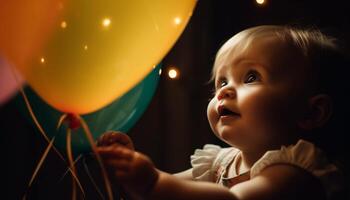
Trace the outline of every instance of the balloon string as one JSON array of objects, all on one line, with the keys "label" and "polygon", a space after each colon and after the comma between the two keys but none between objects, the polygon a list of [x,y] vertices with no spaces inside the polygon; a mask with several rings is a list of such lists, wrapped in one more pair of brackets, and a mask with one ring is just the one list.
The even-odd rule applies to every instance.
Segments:
[{"label": "balloon string", "polygon": [[67,114],[63,114],[59,119],[56,129],[57,131],[59,129],[64,121],[67,117]]},{"label": "balloon string", "polygon": [[[69,128],[67,128],[66,140],[67,154],[70,168],[71,168],[73,173],[76,175],[76,171],[73,159],[72,151],[71,146],[71,129]],[[72,200],[76,200],[77,196],[76,185],[76,183],[72,175]]]},{"label": "balloon string", "polygon": [[82,127],[83,128],[87,138],[93,151],[93,152],[96,156],[98,162],[100,166],[103,178],[106,188],[109,200],[113,200],[113,194],[111,184],[108,177],[107,172],[103,163],[102,160],[101,156],[99,155],[97,151],[97,147],[92,136],[91,131],[90,131],[88,126],[84,120],[78,115],[77,116],[78,120],[79,120]]},{"label": "balloon string", "polygon": [[93,185],[97,192],[101,198],[101,199],[105,200],[105,197],[103,195],[101,191],[94,180],[94,178],[93,178],[86,162],[86,158],[84,156],[83,159],[83,164],[85,171],[88,176],[88,177]]},{"label": "balloon string", "polygon": [[[71,147],[71,130],[68,126],[67,130],[66,137],[67,142],[66,143],[67,148],[68,164],[68,171],[71,172],[72,178],[73,190],[73,194],[72,195],[76,196],[74,193],[76,193],[76,184],[77,184],[81,191],[84,198],[85,198],[85,192],[79,179],[76,172],[75,165],[79,159],[81,157],[79,156],[74,162],[73,159]],[[62,124],[65,119],[66,121],[67,116],[68,116],[67,114],[63,114],[60,118],[58,122],[57,129],[58,130]],[[64,175],[67,173],[66,171]]]},{"label": "balloon string", "polygon": [[[25,104],[29,112],[31,117],[39,131],[44,138],[48,143],[49,144],[44,153],[31,177],[31,179],[28,185],[27,191],[28,191],[32,184],[40,168],[50,149],[52,148],[62,160],[66,163],[66,161],[61,153],[53,146],[54,138],[51,140],[48,138],[46,133],[42,127],[37,119],[35,114],[34,113],[30,103],[25,92],[24,91],[23,85],[19,84],[19,81],[17,76],[16,73],[12,67],[10,67],[13,76],[19,87],[20,92],[25,102]],[[69,170],[72,174],[82,191],[83,191],[83,189],[78,178],[75,175],[69,167]],[[22,199],[26,199],[26,196],[27,192],[25,192],[25,194]],[[62,123],[60,120],[59,125]],[[66,116],[64,116],[60,118],[64,118]]]},{"label": "balloon string", "polygon": [[[33,111],[29,101],[24,91],[23,86],[21,86],[20,89],[22,95],[25,101],[28,111],[29,111],[32,118],[40,132],[45,139],[49,144],[45,151],[41,161],[38,164],[33,174],[29,184],[28,187],[29,188],[34,180],[36,176],[36,175],[40,168],[50,149],[52,148],[62,160],[66,163],[67,163],[63,156],[57,149],[53,144],[54,140],[54,136],[50,142],[50,140],[47,136],[46,132],[43,129],[36,117]],[[76,174],[71,168],[72,167],[68,167],[68,169],[75,181],[78,185],[84,196],[85,196],[85,193],[80,181]],[[57,131],[59,129],[62,123],[67,116],[66,114],[65,114],[60,117],[57,127]]]},{"label": "balloon string", "polygon": [[34,171],[31,177],[30,181],[28,185],[27,190],[24,195],[22,199],[25,200],[27,195],[27,193],[29,190],[36,176],[44,161],[47,156],[49,151],[52,148],[55,138],[54,136],[45,150]]},{"label": "balloon string", "polygon": [[[32,185],[39,171],[39,170],[43,164],[49,152],[54,146],[53,146],[55,139],[59,132],[58,132],[50,141],[48,146],[46,148],[37,165],[32,175],[26,191],[22,199],[25,200],[28,192]],[[77,180],[77,183],[83,194],[85,197],[85,194],[80,182],[76,175],[76,173],[72,173],[73,177],[73,180]],[[70,172],[74,172],[73,170]],[[69,169],[71,169],[70,167]]]},{"label": "balloon string", "polygon": [[[68,168],[63,174],[58,182],[61,182],[65,177],[68,173],[70,168]],[[75,164],[84,156],[80,155],[75,159],[73,164],[75,165]]]},{"label": "balloon string", "polygon": [[[28,111],[29,111],[31,117],[39,131],[44,138],[48,143],[50,145],[51,142],[46,133],[42,127],[37,119],[35,114],[34,113],[30,103],[25,92],[22,84],[19,84],[19,81],[15,71],[13,68],[14,67],[10,67],[12,74],[15,80],[20,87],[19,88],[21,95],[23,98]],[[63,156],[57,149],[56,147],[52,145],[52,148],[62,160],[66,163],[66,161]],[[69,167],[69,170],[73,176],[76,180],[78,184],[82,191],[83,191],[83,188],[82,188],[79,180],[75,175]],[[66,116],[64,114],[61,118],[61,119],[57,128],[58,129],[63,120]],[[32,176],[33,181],[35,177],[34,174]]]}]

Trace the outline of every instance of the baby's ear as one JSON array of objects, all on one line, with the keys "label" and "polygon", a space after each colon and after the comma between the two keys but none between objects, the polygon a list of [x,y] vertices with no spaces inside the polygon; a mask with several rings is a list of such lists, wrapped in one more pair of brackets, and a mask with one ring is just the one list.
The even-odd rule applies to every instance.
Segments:
[{"label": "baby's ear", "polygon": [[332,102],[331,97],[325,94],[319,94],[314,96],[309,99],[308,108],[308,112],[306,112],[306,114],[305,118],[298,123],[299,127],[305,130],[311,130],[315,128],[323,126],[329,119],[332,113]]}]

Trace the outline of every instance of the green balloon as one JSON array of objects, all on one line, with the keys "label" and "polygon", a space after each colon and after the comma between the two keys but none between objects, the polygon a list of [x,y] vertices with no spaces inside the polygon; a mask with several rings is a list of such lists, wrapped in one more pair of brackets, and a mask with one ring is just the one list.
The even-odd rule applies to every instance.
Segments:
[{"label": "green balloon", "polygon": [[[121,97],[113,102],[113,103],[93,113],[81,116],[88,125],[95,140],[106,131],[111,130],[120,131],[125,133],[130,130],[142,115],[150,103],[158,85],[161,67],[160,63],[156,68],[152,70],[148,76],[144,78],[141,82]],[[59,119],[63,114],[47,104],[30,88],[26,86],[25,91],[36,117],[50,139],[56,135],[56,138],[54,144],[58,149],[64,152],[66,151],[66,140],[67,124],[63,124],[58,130],[56,129]],[[82,128],[72,130],[72,142],[71,142],[73,154],[76,156],[82,154],[91,152],[90,144]],[[35,126],[22,97],[20,95],[15,98],[19,109],[32,123]]]}]

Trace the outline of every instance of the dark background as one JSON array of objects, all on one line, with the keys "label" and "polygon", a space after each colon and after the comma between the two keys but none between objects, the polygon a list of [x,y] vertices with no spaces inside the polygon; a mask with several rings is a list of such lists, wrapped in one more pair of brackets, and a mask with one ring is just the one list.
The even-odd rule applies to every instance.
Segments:
[{"label": "dark background", "polygon": [[[206,118],[206,107],[211,94],[212,85],[207,83],[210,78],[211,68],[217,51],[222,44],[236,33],[251,26],[266,24],[284,24],[314,26],[318,27],[325,32],[335,36],[344,41],[345,46],[349,46],[349,40],[350,10],[347,1],[283,0],[270,0],[264,5],[259,5],[253,0],[199,0],[188,25],[182,35],[172,49],[163,60],[163,73],[156,93],[151,103],[142,117],[128,134],[134,141],[136,149],[148,155],[154,162],[159,169],[172,173],[186,169],[190,167],[190,156],[196,148],[200,148],[207,143],[214,143],[225,145],[212,134]],[[11,101],[0,107],[0,135],[1,161],[1,188],[0,199],[21,199],[23,193],[26,189],[31,175],[46,146],[45,142],[36,130],[18,111],[15,102]],[[48,158],[29,192],[29,199],[70,199],[71,189],[70,177],[66,176],[60,181],[66,167],[54,153],[50,153]],[[87,179],[86,173],[79,172],[86,190],[86,199],[99,199],[97,193]],[[169,79],[165,73],[170,66],[176,66],[180,71],[180,78],[173,80]],[[88,161],[89,166],[99,185],[101,185],[96,163]],[[83,172],[83,165],[78,163],[78,170]]]}]

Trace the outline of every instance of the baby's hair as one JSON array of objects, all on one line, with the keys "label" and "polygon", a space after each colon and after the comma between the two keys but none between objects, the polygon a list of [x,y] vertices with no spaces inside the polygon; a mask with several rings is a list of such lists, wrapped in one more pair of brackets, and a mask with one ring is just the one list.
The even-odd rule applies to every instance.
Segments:
[{"label": "baby's hair", "polygon": [[212,72],[211,81],[215,80],[216,70],[224,60],[234,54],[234,50],[238,48],[243,51],[258,39],[273,36],[280,40],[288,46],[291,51],[295,51],[306,63],[306,66],[311,68],[312,78],[310,84],[315,85],[315,89],[314,94],[326,94],[331,97],[333,105],[333,113],[327,124],[320,128],[313,130],[316,134],[311,134],[306,139],[311,141],[322,148],[333,158],[338,156],[340,152],[344,151],[345,145],[345,132],[347,132],[347,126],[346,115],[350,109],[346,108],[349,102],[344,93],[350,90],[347,82],[348,78],[349,64],[348,58],[343,50],[338,43],[336,38],[326,35],[316,28],[303,28],[288,26],[262,25],[244,30],[238,33],[228,40],[220,49],[217,54]]},{"label": "baby's hair", "polygon": [[274,36],[279,39],[287,45],[294,47],[295,50],[299,51],[306,59],[310,61],[311,65],[318,64],[323,57],[318,56],[324,53],[321,53],[328,50],[331,51],[338,51],[338,47],[336,43],[336,39],[332,37],[324,35],[320,30],[313,28],[305,29],[289,26],[263,25],[246,29],[238,33],[228,40],[220,49],[217,53],[213,69],[212,74],[211,80],[214,80],[217,67],[221,62],[223,57],[232,54],[234,50],[238,48],[243,51],[251,45],[254,40],[261,38]]}]

